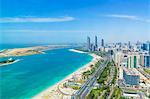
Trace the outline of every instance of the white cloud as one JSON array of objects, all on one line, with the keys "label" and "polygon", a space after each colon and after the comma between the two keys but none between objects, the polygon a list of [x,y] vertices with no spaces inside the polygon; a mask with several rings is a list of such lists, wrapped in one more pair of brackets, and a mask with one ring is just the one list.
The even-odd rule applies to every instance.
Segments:
[{"label": "white cloud", "polygon": [[31,33],[60,33],[58,32],[63,33],[78,33],[78,32],[82,33],[86,33],[89,32],[87,33],[93,32],[97,32],[99,31],[85,30],[31,30],[28,29],[24,30],[1,30],[1,32],[8,32],[8,33],[12,32],[13,33],[14,32],[15,33],[19,32],[18,33],[22,32],[20,33],[28,33],[26,32]]},{"label": "white cloud", "polygon": [[149,23],[150,21],[149,19],[144,19],[137,16],[132,15],[118,14],[110,14],[106,15],[102,15],[105,17],[116,18],[125,19],[138,21],[147,22]]},{"label": "white cloud", "polygon": [[112,14],[110,15],[105,15],[108,17],[121,18],[129,19],[136,20],[138,19],[137,16],[127,15],[122,15],[116,14]]},{"label": "white cloud", "polygon": [[21,17],[11,18],[13,17],[0,18],[0,23],[20,23],[31,22],[35,22],[37,23],[40,22],[38,23],[43,22],[61,22],[72,21],[76,19],[73,17],[67,16],[65,17],[54,18],[48,17],[43,17],[45,18],[39,17]]},{"label": "white cloud", "polygon": [[150,23],[150,19],[149,19],[147,20],[145,21],[149,23]]}]

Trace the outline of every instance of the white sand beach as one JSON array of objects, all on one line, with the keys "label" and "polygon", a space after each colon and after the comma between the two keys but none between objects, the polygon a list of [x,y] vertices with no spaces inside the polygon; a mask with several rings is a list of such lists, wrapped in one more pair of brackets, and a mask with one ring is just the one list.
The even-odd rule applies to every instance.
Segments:
[{"label": "white sand beach", "polygon": [[88,53],[86,52],[80,51],[75,49],[69,49],[69,51],[80,53]]},{"label": "white sand beach", "polygon": [[[81,74],[86,71],[90,69],[89,68],[92,66],[90,65],[97,63],[101,58],[101,57],[94,54],[89,54],[94,58],[90,61],[92,62],[90,62],[84,66],[80,68],[71,74],[69,75],[61,81],[50,87],[38,94],[31,98],[36,99],[69,99],[71,98],[71,94],[72,94],[77,90],[69,89],[71,88],[67,89],[69,88],[62,89],[62,84],[67,81],[72,79],[74,76],[75,75],[83,76]],[[77,50],[73,50],[72,48],[72,51],[76,51],[80,52]]]}]

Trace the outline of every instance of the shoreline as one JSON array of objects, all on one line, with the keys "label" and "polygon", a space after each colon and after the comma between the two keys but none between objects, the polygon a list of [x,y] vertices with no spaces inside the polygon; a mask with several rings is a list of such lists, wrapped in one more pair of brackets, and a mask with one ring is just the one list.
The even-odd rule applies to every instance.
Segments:
[{"label": "shoreline", "polygon": [[26,56],[38,54],[45,54],[45,52],[43,51],[56,49],[63,48],[67,47],[67,45],[46,45],[44,46],[38,46],[28,47],[22,48],[18,48],[4,49],[0,50],[0,58],[9,57],[10,57],[17,56],[15,57],[20,56]]},{"label": "shoreline", "polygon": [[69,49],[69,51],[80,53],[88,53],[86,52],[74,49]]},{"label": "shoreline", "polygon": [[[89,62],[76,70],[72,73],[65,77],[63,78],[65,79],[63,79],[51,86],[41,92],[36,95],[30,98],[34,99],[38,99],[49,98],[53,98],[51,97],[55,98],[59,98],[60,95],[62,97],[60,93],[58,91],[60,83],[61,84],[62,84],[70,79],[76,74],[80,74],[89,69],[92,63],[93,64],[94,64],[98,62],[99,59],[100,61],[101,57],[95,54],[88,54],[94,58]],[[83,53],[87,53],[85,52],[80,51],[73,49],[69,49],[69,50],[80,53],[82,52]]]},{"label": "shoreline", "polygon": [[20,48],[6,49],[0,51],[0,56],[1,58],[6,57],[20,56],[25,56],[37,54],[43,54],[43,51],[41,50],[48,49],[46,46],[35,46],[33,47]]}]

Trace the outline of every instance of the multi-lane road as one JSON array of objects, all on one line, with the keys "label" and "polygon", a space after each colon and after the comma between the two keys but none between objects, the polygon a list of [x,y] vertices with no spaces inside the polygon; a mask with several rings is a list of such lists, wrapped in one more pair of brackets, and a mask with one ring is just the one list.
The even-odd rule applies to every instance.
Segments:
[{"label": "multi-lane road", "polygon": [[85,98],[91,90],[94,85],[97,81],[97,79],[101,73],[102,73],[104,69],[107,65],[110,60],[111,60],[110,57],[108,57],[104,60],[107,60],[103,63],[105,64],[101,64],[93,75],[81,86],[80,90],[77,91],[72,97],[72,99],[85,99]]}]

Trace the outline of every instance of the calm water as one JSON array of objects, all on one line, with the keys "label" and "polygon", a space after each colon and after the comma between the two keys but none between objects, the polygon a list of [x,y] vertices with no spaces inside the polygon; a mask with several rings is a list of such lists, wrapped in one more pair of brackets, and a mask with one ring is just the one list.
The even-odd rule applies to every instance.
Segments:
[{"label": "calm water", "polygon": [[92,57],[86,54],[82,54],[73,52],[71,52],[67,49],[59,49],[55,50],[52,50],[46,51],[46,54],[41,54],[29,56],[19,57],[15,57],[13,58],[21,59],[19,62],[9,65],[2,67],[0,67],[0,75],[1,73],[0,80],[0,85],[1,91],[0,89],[1,98],[4,99],[20,99],[29,98],[35,95],[52,85],[53,85],[64,78],[65,77],[76,70],[90,61],[91,61]]},{"label": "calm water", "polygon": [[[7,49],[18,48],[22,48],[36,46],[42,46],[39,44],[1,44],[0,42],[0,50]],[[47,44],[43,44],[41,45],[45,45]]]}]

